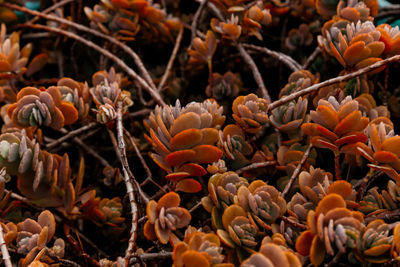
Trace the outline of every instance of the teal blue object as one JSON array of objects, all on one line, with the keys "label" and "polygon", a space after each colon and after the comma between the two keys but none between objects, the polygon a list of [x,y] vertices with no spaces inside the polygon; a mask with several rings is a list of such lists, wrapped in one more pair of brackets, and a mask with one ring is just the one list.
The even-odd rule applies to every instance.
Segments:
[{"label": "teal blue object", "polygon": [[[35,10],[36,11],[40,9],[40,1],[25,1],[24,6],[29,9],[31,10]],[[20,11],[15,11],[20,21],[24,21],[25,19],[25,13]]]},{"label": "teal blue object", "polygon": [[[385,7],[392,6],[390,5],[393,5],[385,0],[379,0],[379,6],[380,8]],[[390,23],[390,24],[392,27],[399,26],[400,28],[400,20],[396,20],[396,21]],[[378,25],[386,23],[387,19],[386,18],[376,21],[376,25]],[[400,0],[399,1],[400,3]]]}]

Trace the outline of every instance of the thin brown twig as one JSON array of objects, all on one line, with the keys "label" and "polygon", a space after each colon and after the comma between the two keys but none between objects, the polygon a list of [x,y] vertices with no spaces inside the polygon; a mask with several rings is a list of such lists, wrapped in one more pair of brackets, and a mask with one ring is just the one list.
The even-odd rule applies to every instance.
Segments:
[{"label": "thin brown twig", "polygon": [[311,86],[287,96],[285,96],[274,102],[269,105],[269,110],[273,110],[277,107],[296,99],[301,96],[309,94],[318,90],[323,87],[349,80],[356,77],[374,70],[389,64],[400,60],[400,54],[392,57],[379,61],[369,66],[363,68],[351,73],[333,78],[317,84]]},{"label": "thin brown twig", "polygon": [[251,57],[247,52],[241,43],[237,43],[236,46],[245,62],[248,64],[253,74],[253,76],[256,82],[262,93],[263,97],[267,102],[269,104],[271,103],[271,99],[270,97],[267,89],[260,73],[254,61]]},{"label": "thin brown twig", "polygon": [[71,138],[75,137],[81,133],[93,128],[98,125],[100,125],[96,122],[92,122],[82,127],[75,130],[69,132],[65,135],[51,143],[47,144],[46,147],[47,149],[51,149],[65,141]]},{"label": "thin brown twig", "polygon": [[239,175],[246,171],[263,167],[274,165],[276,164],[276,161],[267,161],[263,162],[259,162],[253,163],[247,166],[241,168],[235,171]]},{"label": "thin brown twig", "polygon": [[[59,2],[58,2],[46,9],[41,12],[43,14],[47,14],[58,8],[63,6],[69,3],[76,1],[77,0],[64,0]],[[28,21],[27,23],[35,23],[40,18],[39,16],[35,16],[35,17]]]},{"label": "thin brown twig", "polygon": [[63,35],[67,37],[78,41],[84,44],[89,47],[94,49],[108,57],[112,60],[122,69],[130,76],[138,82],[139,82],[142,87],[148,92],[157,103],[163,106],[166,104],[162,99],[157,90],[153,90],[147,83],[143,78],[142,78],[131,68],[122,60],[113,54],[94,43],[74,33],[67,31],[55,28],[42,25],[34,24],[23,24],[19,26],[26,27],[36,29],[46,30],[47,31],[52,32]]},{"label": "thin brown twig", "polygon": [[139,258],[142,260],[146,260],[163,259],[172,257],[172,252],[160,251],[161,252],[153,253],[148,253],[138,254],[134,254],[132,260],[131,259],[131,264],[137,262],[138,257]]},{"label": "thin brown twig", "polygon": [[124,180],[127,190],[127,192],[130,202],[132,217],[130,235],[128,243],[128,247],[125,253],[125,258],[128,262],[131,257],[134,251],[135,242],[137,234],[138,218],[138,208],[135,199],[134,192],[134,188],[130,179],[131,178],[128,174],[129,167],[126,155],[124,138],[123,137],[122,112],[122,102],[118,100],[117,105],[117,122],[116,124],[117,132],[118,148],[121,155],[120,159],[121,159],[123,174],[124,172]]},{"label": "thin brown twig", "polygon": [[290,190],[302,167],[306,161],[308,157],[312,147],[312,144],[309,144],[309,145],[304,153],[302,158],[300,162],[297,166],[289,180],[284,189],[282,193],[282,197],[285,198],[285,197]]},{"label": "thin brown twig", "polygon": [[192,39],[192,42],[196,35],[197,25],[201,14],[204,8],[207,4],[209,0],[201,0],[201,2],[193,18],[193,20],[191,26],[191,41]]},{"label": "thin brown twig", "polygon": [[147,109],[146,108],[133,112],[129,113],[129,116],[128,114],[127,118],[135,118],[136,117],[148,115],[152,110],[151,109]]},{"label": "thin brown twig", "polygon": [[[77,137],[73,137],[73,142],[74,142],[83,148],[86,153],[92,156],[98,160],[104,167],[109,166],[110,166],[109,162],[98,154],[96,151],[84,143],[81,139]],[[68,134],[68,131],[65,129],[61,129],[60,131],[65,134]]]},{"label": "thin brown twig", "polygon": [[104,34],[96,30],[87,27],[81,24],[76,23],[56,16],[44,14],[40,12],[32,10],[16,5],[8,3],[0,3],[0,6],[4,6],[13,9],[17,10],[49,20],[52,20],[64,24],[82,31],[87,32],[93,35],[107,40],[111,43],[119,47],[134,59],[134,61],[144,77],[147,86],[153,89],[151,90],[156,90],[156,87],[150,75],[139,56],[129,47],[116,39],[110,36]]},{"label": "thin brown twig", "polygon": [[297,71],[303,68],[298,62],[289,56],[283,53],[275,51],[273,51],[265,47],[262,47],[250,44],[243,44],[243,47],[266,54],[280,61],[286,65],[293,71]]},{"label": "thin brown twig", "polygon": [[1,224],[0,225],[0,244],[1,248],[2,258],[6,267],[12,267],[11,259],[5,242],[3,234],[3,230]]},{"label": "thin brown twig", "polygon": [[191,213],[198,209],[198,208],[202,206],[202,202],[200,201],[194,205],[189,211]]},{"label": "thin brown twig", "polygon": [[308,69],[313,62],[314,62],[317,57],[321,52],[321,50],[319,46],[318,46],[308,58],[307,60],[302,67],[302,69]]},{"label": "thin brown twig", "polygon": [[179,50],[183,35],[184,29],[183,25],[181,25],[180,28],[178,35],[176,39],[175,45],[165,71],[159,84],[157,89],[160,91],[162,90],[167,80],[172,68],[176,57]]}]

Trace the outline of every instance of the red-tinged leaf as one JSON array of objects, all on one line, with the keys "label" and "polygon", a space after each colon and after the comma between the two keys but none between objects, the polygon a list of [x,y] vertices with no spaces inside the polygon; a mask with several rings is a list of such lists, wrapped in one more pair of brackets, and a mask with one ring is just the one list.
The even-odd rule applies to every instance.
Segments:
[{"label": "red-tinged leaf", "polygon": [[171,166],[179,166],[186,162],[191,161],[192,161],[195,159],[196,153],[194,150],[181,150],[179,151],[173,152],[166,156],[165,159],[166,163]]},{"label": "red-tinged leaf", "polygon": [[78,112],[77,110],[72,103],[64,101],[63,101],[60,107],[59,108],[64,117],[64,123],[65,125],[69,125],[72,124],[78,120]]},{"label": "red-tinged leaf", "polygon": [[223,153],[220,149],[214,146],[210,145],[201,145],[193,148],[193,151],[197,152],[196,153],[194,159],[193,157],[193,161],[194,161],[201,164],[208,163],[212,163],[218,160],[222,157]]},{"label": "red-tinged leaf", "polygon": [[180,172],[186,172],[190,174],[192,176],[202,176],[207,174],[207,172],[201,165],[193,163],[188,163],[183,165],[177,170]]},{"label": "red-tinged leaf", "polygon": [[397,155],[391,152],[387,151],[378,151],[373,154],[373,158],[377,161],[381,163],[390,163],[395,162],[399,159]]},{"label": "red-tinged leaf", "polygon": [[171,173],[165,176],[166,179],[172,181],[179,181],[191,175],[189,174],[191,173],[185,172],[173,172],[175,173]]},{"label": "red-tinged leaf", "polygon": [[367,164],[367,166],[371,168],[376,170],[385,172],[387,175],[396,181],[400,181],[400,176],[392,167],[386,166],[381,166],[373,164]]},{"label": "red-tinged leaf", "polygon": [[171,150],[175,151],[177,150],[188,149],[200,143],[200,142],[203,138],[203,135],[201,130],[192,128],[193,129],[188,129],[178,133],[170,140],[170,146]]},{"label": "red-tinged leaf", "polygon": [[338,150],[338,147],[332,143],[326,140],[325,140],[318,136],[313,136],[310,141],[313,146],[321,148],[327,148],[333,151]]},{"label": "red-tinged leaf", "polygon": [[358,132],[354,132],[339,139],[335,141],[335,143],[337,146],[341,146],[345,144],[347,144],[359,142],[364,143],[367,141],[367,136],[363,133]]},{"label": "red-tinged leaf", "polygon": [[187,193],[194,193],[199,192],[202,188],[201,184],[197,181],[193,179],[184,179],[180,181],[179,181],[176,186],[176,191],[181,191]]},{"label": "red-tinged leaf", "polygon": [[29,77],[41,69],[47,64],[49,56],[45,53],[41,53],[33,58],[27,68],[27,70],[25,73],[26,76]]}]

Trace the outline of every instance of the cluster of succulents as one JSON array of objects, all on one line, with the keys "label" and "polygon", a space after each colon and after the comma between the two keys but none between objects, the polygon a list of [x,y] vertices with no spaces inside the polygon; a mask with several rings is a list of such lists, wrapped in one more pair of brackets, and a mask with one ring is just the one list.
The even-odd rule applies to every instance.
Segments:
[{"label": "cluster of succulents", "polygon": [[381,9],[378,0],[219,0],[201,1],[101,0],[97,1],[52,1],[0,1],[0,42],[0,264],[27,267],[45,267],[62,265],[112,267],[138,266],[213,267],[398,265],[400,261],[400,138],[397,127],[400,116],[400,85],[397,76],[400,58],[400,38],[398,6]]}]

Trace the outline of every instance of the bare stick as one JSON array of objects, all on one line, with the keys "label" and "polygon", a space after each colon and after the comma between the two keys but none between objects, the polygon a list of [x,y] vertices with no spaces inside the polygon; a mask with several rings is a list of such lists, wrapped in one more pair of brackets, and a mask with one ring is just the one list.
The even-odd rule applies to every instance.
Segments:
[{"label": "bare stick", "polygon": [[118,147],[121,154],[122,167],[124,175],[124,180],[127,190],[127,192],[130,202],[132,217],[131,227],[129,240],[127,249],[125,253],[125,258],[127,261],[131,258],[134,251],[138,221],[138,210],[134,194],[134,189],[127,171],[129,167],[126,156],[125,145],[123,137],[122,112],[122,102],[118,100],[117,105],[117,131]]},{"label": "bare stick", "polygon": [[318,46],[308,58],[304,65],[303,65],[302,69],[308,69],[311,64],[313,63],[316,58],[321,52],[321,50],[319,46]]},{"label": "bare stick", "polygon": [[272,110],[279,106],[289,102],[301,96],[309,94],[318,90],[323,87],[349,80],[356,77],[374,70],[389,64],[400,60],[400,54],[392,57],[379,61],[369,66],[363,68],[351,73],[333,78],[317,84],[311,86],[287,96],[285,96],[274,102],[269,106],[269,110]]},{"label": "bare stick", "polygon": [[263,162],[259,162],[253,163],[240,169],[236,170],[236,173],[239,175],[246,171],[263,167],[274,165],[276,164],[276,161],[267,161]]},{"label": "bare stick", "polygon": [[[63,6],[67,4],[76,1],[74,0],[64,0],[59,2],[58,2],[46,9],[41,12],[43,14],[47,14],[58,8]],[[35,23],[40,18],[39,16],[35,16],[35,17],[28,21],[27,23]]]},{"label": "bare stick", "polygon": [[238,43],[236,46],[245,62],[248,64],[253,74],[253,76],[259,88],[261,89],[263,97],[267,102],[269,104],[271,103],[271,99],[268,92],[261,75],[255,63],[251,57],[244,48],[242,44]]},{"label": "bare stick", "polygon": [[199,18],[204,8],[207,4],[209,0],[201,0],[201,1],[200,5],[195,14],[193,18],[193,20],[191,26],[191,32],[192,30],[191,37],[192,42],[196,35],[197,26]]},{"label": "bare stick", "polygon": [[3,236],[3,230],[1,224],[0,225],[0,243],[2,255],[3,260],[6,267],[12,267],[11,259]]},{"label": "bare stick", "polygon": [[282,196],[284,199],[286,195],[290,190],[296,178],[300,172],[301,169],[308,157],[312,147],[312,144],[310,144],[307,149],[304,153],[302,158],[300,162],[297,166],[285,187],[283,193],[282,192]]},{"label": "bare stick", "polygon": [[150,109],[145,109],[147,108],[143,109],[133,112],[129,113],[130,114],[126,117],[129,118],[134,118],[136,117],[148,115],[152,110]]},{"label": "bare stick", "polygon": [[280,61],[286,65],[293,71],[297,71],[303,68],[298,62],[289,56],[283,53],[275,51],[273,51],[265,47],[262,47],[250,44],[243,44],[243,47],[257,51],[268,55]]},{"label": "bare stick", "polygon": [[202,206],[202,204],[200,200],[199,202],[192,207],[189,211],[191,213],[198,209],[198,208]]},{"label": "bare stick", "polygon": [[80,134],[81,133],[90,129],[91,129],[96,126],[99,125],[97,122],[92,122],[80,128],[73,131],[67,132],[69,133],[51,143],[47,144],[46,147],[47,149],[51,149],[65,141]]},{"label": "bare stick", "polygon": [[149,260],[160,259],[164,259],[172,257],[172,252],[161,251],[157,253],[148,253],[138,254],[134,254],[134,256],[131,263],[137,262],[138,258],[142,260]]},{"label": "bare stick", "polygon": [[144,66],[143,62],[140,58],[131,48],[112,37],[104,34],[96,30],[87,27],[81,24],[76,23],[56,16],[44,14],[40,12],[32,10],[16,5],[8,3],[1,3],[0,6],[4,6],[13,9],[17,10],[33,15],[50,20],[56,21],[63,24],[70,26],[79,30],[87,32],[93,35],[107,40],[111,43],[119,47],[134,59],[135,63],[143,75],[149,86],[155,91],[156,88],[149,73]]},{"label": "bare stick", "polygon": [[172,67],[176,57],[182,40],[184,28],[182,24],[181,26],[178,35],[176,39],[175,45],[174,47],[170,58],[163,76],[162,77],[161,81],[158,86],[158,91],[162,90],[167,80]]},{"label": "bare stick", "polygon": [[[76,137],[73,137],[73,141],[82,147],[85,151],[86,152],[95,158],[104,166],[110,166],[110,165],[107,160],[106,160],[102,157],[94,150],[83,142],[80,138]],[[65,134],[68,134],[68,131],[65,129],[61,129],[60,131]]]},{"label": "bare stick", "polygon": [[138,82],[139,82],[142,87],[149,93],[158,104],[164,106],[165,104],[157,90],[153,90],[147,83],[144,79],[139,76],[132,68],[125,64],[125,62],[110,52],[106,50],[94,43],[74,33],[67,31],[55,28],[42,25],[34,24],[23,24],[20,26],[31,28],[44,30],[55,33],[63,35],[67,37],[78,41],[84,44],[89,47],[94,49],[108,57],[112,60],[122,69],[130,76]]}]

